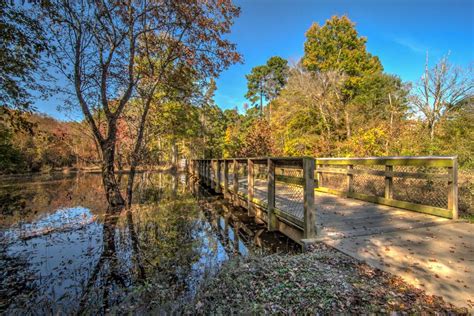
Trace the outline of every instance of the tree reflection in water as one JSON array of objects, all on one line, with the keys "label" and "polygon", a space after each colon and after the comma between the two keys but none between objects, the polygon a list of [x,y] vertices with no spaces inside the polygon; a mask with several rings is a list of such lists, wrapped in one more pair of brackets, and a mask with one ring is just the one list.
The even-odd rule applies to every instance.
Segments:
[{"label": "tree reflection in water", "polygon": [[99,175],[86,174],[48,179],[32,177],[0,187],[0,200],[14,200],[0,218],[0,240],[3,252],[0,258],[0,269],[8,275],[0,283],[0,312],[69,313],[103,313],[117,309],[135,309],[139,306],[173,312],[178,303],[191,297],[203,279],[215,272],[222,262],[235,255],[249,253],[253,240],[260,245],[259,252],[263,249],[272,251],[276,247],[284,248],[286,244],[245,217],[243,212],[235,212],[224,202],[218,198],[210,196],[184,174],[144,173],[137,176],[134,205],[115,216],[106,211]]}]

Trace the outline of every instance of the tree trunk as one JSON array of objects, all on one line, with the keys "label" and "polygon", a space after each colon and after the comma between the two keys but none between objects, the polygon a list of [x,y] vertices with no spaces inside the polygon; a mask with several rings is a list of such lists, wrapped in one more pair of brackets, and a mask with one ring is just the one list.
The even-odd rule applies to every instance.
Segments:
[{"label": "tree trunk", "polygon": [[430,135],[430,141],[433,142],[435,135],[435,130],[436,120],[435,122],[434,120],[429,123]]},{"label": "tree trunk", "polygon": [[178,165],[178,151],[177,144],[175,139],[173,139],[172,144],[172,167],[177,170]]},{"label": "tree trunk", "polygon": [[116,143],[116,148],[117,164],[117,168],[120,172],[121,171],[125,168],[123,168],[122,153],[121,153],[119,144]]},{"label": "tree trunk", "polygon": [[[141,117],[140,122],[137,138],[134,149],[131,155],[130,167],[130,171],[127,186],[127,207],[130,207],[132,203],[133,192],[134,178],[136,173],[136,169],[140,161],[140,152],[144,136],[145,126],[147,116],[151,105],[152,97],[149,97],[146,103]],[[153,90],[150,95],[153,95]]]},{"label": "tree trunk", "polygon": [[394,114],[392,102],[390,93],[389,92],[388,96],[390,108],[390,115],[389,130],[389,134],[386,141],[385,146],[385,153],[388,157],[389,153],[389,150],[390,142],[392,138],[393,134]]},{"label": "tree trunk", "polygon": [[348,140],[351,136],[351,135],[350,118],[349,113],[345,107],[344,110],[345,120],[346,130],[346,134]]},{"label": "tree trunk", "polygon": [[102,171],[103,183],[106,194],[107,200],[113,211],[119,208],[124,206],[125,202],[121,194],[118,183],[117,183],[114,170],[115,143],[115,138],[113,137],[105,141],[101,146],[103,158],[102,165]]}]

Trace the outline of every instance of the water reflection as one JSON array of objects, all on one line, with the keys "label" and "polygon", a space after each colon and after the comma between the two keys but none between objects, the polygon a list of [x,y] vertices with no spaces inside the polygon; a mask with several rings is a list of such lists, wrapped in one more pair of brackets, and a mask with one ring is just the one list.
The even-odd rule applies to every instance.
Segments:
[{"label": "water reflection", "polygon": [[210,195],[196,184],[186,174],[176,175],[160,173],[142,173],[137,176],[134,207],[114,216],[107,213],[99,175],[88,174],[59,176],[48,179],[31,177],[2,184],[0,188],[0,201],[13,201],[7,205],[2,204],[0,223],[0,278],[0,312],[69,313],[104,313],[115,308],[134,308],[140,304],[140,300],[152,300],[162,310],[173,311],[173,302],[190,298],[203,278],[215,272],[220,265],[231,256],[264,253],[295,249],[295,245],[277,234],[266,232],[264,228],[253,222],[243,210],[235,210],[219,198]]}]

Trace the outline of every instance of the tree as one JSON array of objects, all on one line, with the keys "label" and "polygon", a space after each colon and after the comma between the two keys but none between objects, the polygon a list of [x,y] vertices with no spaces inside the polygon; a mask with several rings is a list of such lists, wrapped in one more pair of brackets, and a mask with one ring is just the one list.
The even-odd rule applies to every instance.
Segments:
[{"label": "tree", "polygon": [[151,131],[154,137],[159,137],[169,144],[171,155],[171,162],[174,168],[177,168],[178,158],[178,143],[194,135],[197,123],[197,109],[192,106],[191,104],[177,101],[171,101],[160,104],[160,112],[154,112],[151,116],[150,124]]},{"label": "tree", "polygon": [[455,152],[458,157],[459,164],[465,168],[474,169],[474,97],[462,100],[463,104],[458,106],[447,114],[445,118],[440,122],[437,136],[435,140],[437,153],[445,155],[451,155]]},{"label": "tree", "polygon": [[374,135],[378,133],[382,130],[386,136],[385,147],[385,154],[388,155],[392,148],[391,144],[395,137],[400,131],[403,119],[405,119],[408,113],[408,100],[409,86],[403,83],[399,77],[383,73],[378,73],[366,77],[361,82],[354,97],[349,106],[349,111],[352,119],[353,129],[364,134],[369,130],[374,129],[378,130]]},{"label": "tree", "polygon": [[[355,24],[345,16],[340,17],[334,16],[322,26],[315,23],[310,27],[306,34],[307,39],[304,46],[305,53],[302,61],[303,65],[307,70],[315,72],[336,71],[342,73],[346,76],[343,92],[343,97],[342,102],[346,107],[356,95],[357,90],[366,77],[375,74],[380,73],[384,70],[377,56],[373,56],[366,51],[366,38],[359,36],[355,28]],[[351,136],[351,120],[348,109],[344,108],[344,115],[347,139]]]},{"label": "tree", "polygon": [[254,106],[259,102],[260,115],[263,116],[263,100],[265,92],[265,82],[268,75],[268,68],[264,65],[260,66],[257,66],[252,69],[250,74],[246,75],[247,82],[247,86],[248,90],[245,96]]},{"label": "tree", "polygon": [[277,56],[273,56],[267,61],[266,66],[268,69],[268,73],[265,84],[265,97],[268,101],[272,101],[274,99],[279,95],[281,90],[285,85],[287,81],[289,73],[289,68],[287,60]]},{"label": "tree", "polygon": [[[130,101],[138,85],[147,86],[146,101],[140,121],[140,128],[143,128],[147,120],[149,104],[154,94],[154,90],[166,79],[164,75],[171,65],[185,63],[202,77],[215,76],[223,69],[240,60],[240,56],[235,50],[235,46],[221,36],[229,32],[234,18],[240,13],[230,0],[218,1],[181,0],[175,1],[154,0],[146,1],[136,0],[118,1],[86,1],[50,0],[42,11],[42,19],[50,31],[50,39],[57,49],[53,53],[54,63],[69,81],[82,111],[100,147],[102,154],[102,176],[108,202],[113,207],[119,207],[125,204],[116,180],[114,167],[117,133],[117,122],[126,108],[134,105]],[[107,131],[103,132],[98,127],[99,123],[93,115],[96,110],[103,111]],[[145,58],[147,62],[142,72],[137,69],[137,58]],[[135,147],[141,147],[141,138],[137,136]]]},{"label": "tree", "polygon": [[42,54],[46,51],[47,43],[44,35],[44,31],[38,20],[34,19],[29,11],[11,1],[2,1],[0,4],[0,106],[12,109],[27,110],[31,108],[31,91],[41,89],[42,87],[35,78],[35,74],[38,74],[38,67]]},{"label": "tree", "polygon": [[304,67],[311,71],[337,71],[342,72],[347,75],[346,88],[346,92],[349,96],[355,91],[351,90],[356,87],[364,75],[381,72],[383,68],[378,58],[367,52],[366,47],[367,38],[359,36],[355,28],[355,24],[346,16],[334,16],[322,26],[314,23],[305,34],[307,39],[304,45],[304,56],[302,60]]},{"label": "tree", "polygon": [[[0,1],[0,123],[3,128],[10,129],[14,132],[19,129],[31,132],[32,126],[26,119],[24,114],[33,110],[32,101],[32,93],[37,92],[41,98],[47,91],[46,87],[38,78],[44,79],[44,69],[40,60],[48,46],[44,36],[44,31],[39,22],[32,17],[31,11],[13,1]],[[1,143],[8,140],[0,138]],[[2,137],[8,134],[0,133]]]},{"label": "tree", "polygon": [[258,101],[260,105],[260,115],[263,115],[263,97],[269,102],[278,96],[281,90],[286,83],[288,76],[288,71],[289,69],[287,60],[277,56],[274,56],[269,59],[265,65],[257,66],[252,69],[250,74],[246,75],[248,91],[245,96],[254,106]]},{"label": "tree", "polygon": [[274,113],[271,120],[276,136],[276,140],[285,155],[308,154],[328,154],[334,147],[341,136],[344,132],[342,123],[343,117],[343,110],[341,104],[342,92],[345,76],[335,71],[319,72],[309,72],[297,66],[291,69],[288,82],[278,98],[273,101]]},{"label": "tree", "polygon": [[[138,56],[137,69],[142,78],[137,87],[137,96],[135,101],[137,103],[135,120],[139,126],[135,128],[136,134],[136,138],[133,149],[130,156],[130,171],[127,186],[127,206],[130,207],[132,202],[133,187],[136,170],[142,159],[142,146],[146,127],[147,129],[147,120],[150,111],[166,115],[166,111],[162,111],[162,105],[168,102],[179,101],[186,104],[198,87],[195,83],[196,77],[196,73],[195,69],[190,68],[188,64],[178,60],[177,62],[168,64],[165,68],[161,68],[162,47],[159,45],[149,45],[144,48],[144,53]],[[180,134],[179,126],[189,123],[189,121],[184,121],[170,126],[168,121],[161,121],[168,129],[167,135],[173,135]],[[176,167],[177,163],[177,150],[176,137],[172,137],[173,144],[172,148],[174,161],[172,166]],[[153,121],[156,131],[156,123],[160,121],[155,118]],[[158,43],[157,39],[153,39],[152,43]],[[156,71],[161,69],[157,77]]]},{"label": "tree", "polygon": [[273,153],[274,145],[270,126],[268,121],[264,119],[260,118],[253,122],[245,136],[243,145],[239,152],[239,156],[244,157],[256,157],[271,156]]},{"label": "tree", "polygon": [[472,67],[465,70],[454,66],[448,62],[447,56],[443,58],[430,70],[427,55],[425,67],[425,71],[421,78],[420,82],[415,86],[411,96],[411,101],[414,108],[422,113],[426,121],[431,141],[433,141],[435,137],[436,128],[439,122],[451,112],[467,104],[462,100],[472,98],[474,91],[474,82],[473,78]]}]

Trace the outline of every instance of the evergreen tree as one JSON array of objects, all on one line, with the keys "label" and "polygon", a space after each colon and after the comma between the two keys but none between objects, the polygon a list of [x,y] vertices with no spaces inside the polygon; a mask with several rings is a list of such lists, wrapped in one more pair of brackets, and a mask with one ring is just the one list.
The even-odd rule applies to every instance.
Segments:
[{"label": "evergreen tree", "polygon": [[262,117],[263,111],[263,99],[270,101],[277,97],[287,81],[289,68],[287,60],[277,56],[273,56],[268,60],[266,64],[254,67],[250,74],[246,75],[248,91],[245,96],[254,106],[259,102],[260,114]]}]

